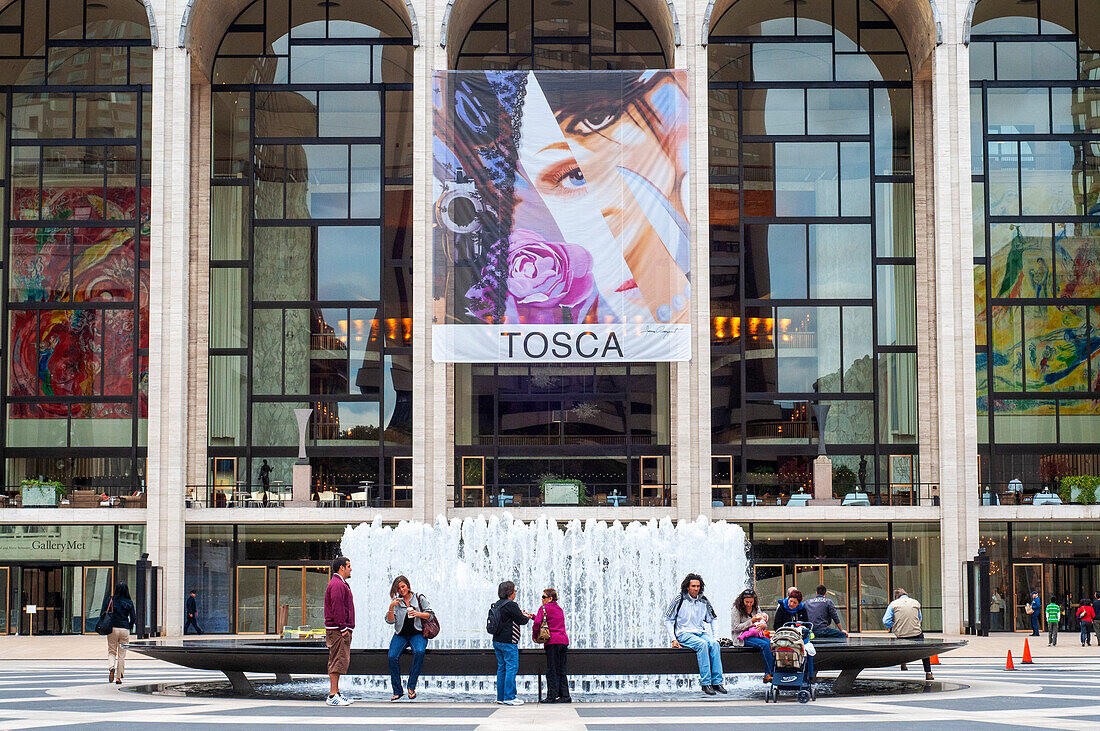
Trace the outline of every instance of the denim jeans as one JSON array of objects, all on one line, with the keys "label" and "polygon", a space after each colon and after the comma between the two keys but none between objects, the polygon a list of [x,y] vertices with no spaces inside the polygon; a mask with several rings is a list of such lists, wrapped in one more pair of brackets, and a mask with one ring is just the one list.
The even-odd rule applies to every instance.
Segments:
[{"label": "denim jeans", "polygon": [[691,633],[683,632],[677,635],[677,641],[684,647],[696,652],[699,667],[700,685],[718,685],[724,683],[720,646],[716,639],[705,633]]},{"label": "denim jeans", "polygon": [[754,647],[758,649],[763,659],[765,668],[765,673],[769,675],[774,674],[774,657],[770,645],[770,640],[766,638],[756,637],[748,637],[743,640],[745,647]]},{"label": "denim jeans", "polygon": [[427,641],[421,634],[405,637],[396,634],[392,637],[389,647],[388,658],[393,696],[402,694],[402,689],[400,671],[400,657],[406,646],[411,646],[413,653],[413,659],[407,686],[409,690],[415,690],[424,658]]},{"label": "denim jeans", "polygon": [[497,660],[497,701],[504,701],[516,699],[516,676],[518,669],[518,645],[511,643],[501,643],[493,641],[493,646]]},{"label": "denim jeans", "polygon": [[839,629],[831,626],[821,629],[813,629],[814,634],[818,639],[827,638],[843,638],[847,636]]},{"label": "denim jeans", "polygon": [[[1091,636],[1093,629],[1093,622],[1087,621],[1080,621],[1081,642],[1084,644],[1091,644]],[[1100,635],[1098,635],[1098,645],[1100,645]]]}]

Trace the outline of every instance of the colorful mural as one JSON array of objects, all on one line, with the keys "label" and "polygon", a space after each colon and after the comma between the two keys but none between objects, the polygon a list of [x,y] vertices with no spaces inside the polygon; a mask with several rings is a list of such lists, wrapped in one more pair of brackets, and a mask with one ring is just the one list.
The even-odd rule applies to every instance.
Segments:
[{"label": "colorful mural", "polygon": [[[11,302],[75,304],[88,302],[88,308],[12,309],[9,316],[11,357],[9,391],[12,396],[116,396],[129,400],[134,388],[135,343],[140,350],[148,348],[148,268],[139,267],[134,228],[106,227],[11,228],[9,293]],[[61,221],[132,220],[137,199],[133,187],[103,188],[48,188],[42,197],[42,217]],[[128,401],[117,403],[76,404],[72,411],[73,418],[132,418],[132,403]],[[68,404],[14,403],[8,407],[12,418],[65,418]],[[13,212],[37,211],[38,194],[36,189],[14,189]],[[139,417],[147,416],[147,357],[138,357]],[[142,196],[141,225],[142,248],[148,244],[148,192]],[[136,339],[133,305],[136,298],[141,326]]]}]

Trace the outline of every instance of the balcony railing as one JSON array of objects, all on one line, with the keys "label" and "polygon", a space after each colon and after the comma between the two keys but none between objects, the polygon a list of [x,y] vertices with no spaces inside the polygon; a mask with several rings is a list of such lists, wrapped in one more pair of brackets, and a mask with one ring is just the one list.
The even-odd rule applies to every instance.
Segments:
[{"label": "balcony railing", "polygon": [[34,508],[49,507],[72,508],[147,508],[147,496],[143,488],[132,489],[129,485],[110,484],[112,485],[84,485],[78,488],[67,489],[63,495],[57,498],[54,504],[24,504],[23,487],[18,485],[5,486],[0,493],[0,508]]},{"label": "balcony railing", "polygon": [[[187,486],[185,500],[186,508],[257,508],[284,507],[292,502],[292,489],[289,483],[273,481],[267,486],[241,483],[235,484],[200,484]],[[412,507],[412,487],[408,485],[379,484],[367,480],[354,484],[314,485],[309,502],[314,507],[338,508],[355,507],[390,508]]]},{"label": "balcony railing", "polygon": [[671,507],[674,483],[646,484],[608,483],[586,484],[581,491],[572,493],[568,489],[544,493],[543,483],[519,483],[506,485],[486,486],[463,485],[455,488],[455,507],[502,508],[537,507]]},{"label": "balcony railing", "polygon": [[[812,486],[798,482],[744,485],[712,485],[712,507],[767,506],[783,506],[800,507],[808,504],[812,497]],[[935,483],[895,483],[890,485],[870,486],[865,490],[834,486],[834,493],[842,506],[914,506],[939,504],[939,485]]]}]

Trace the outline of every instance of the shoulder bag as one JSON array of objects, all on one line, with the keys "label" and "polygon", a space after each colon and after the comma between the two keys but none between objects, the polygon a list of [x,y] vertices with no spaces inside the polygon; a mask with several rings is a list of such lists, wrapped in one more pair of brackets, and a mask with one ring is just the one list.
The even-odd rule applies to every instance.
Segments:
[{"label": "shoulder bag", "polygon": [[[434,612],[430,612],[430,617],[426,619],[422,619],[422,634],[425,639],[433,639],[440,633],[440,624]],[[418,603],[421,612],[423,612],[422,595],[417,595]]]},{"label": "shoulder bag", "polygon": [[548,618],[544,612],[544,617],[540,624],[539,630],[533,639],[536,643],[543,644],[547,643],[551,636],[548,622]]},{"label": "shoulder bag", "polygon": [[112,630],[113,596],[107,608],[100,616],[95,626],[96,633],[100,635],[109,635]]}]

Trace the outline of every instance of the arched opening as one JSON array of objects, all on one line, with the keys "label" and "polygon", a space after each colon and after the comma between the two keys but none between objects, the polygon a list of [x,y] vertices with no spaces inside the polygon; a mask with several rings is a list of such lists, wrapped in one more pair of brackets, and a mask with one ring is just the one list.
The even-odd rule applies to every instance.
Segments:
[{"label": "arched opening", "polygon": [[195,499],[221,504],[236,499],[237,486],[269,503],[288,491],[299,439],[293,409],[313,408],[307,440],[315,497],[330,504],[409,505],[411,452],[412,126],[412,41],[407,21],[383,2],[317,3],[306,0],[255,0],[227,28],[212,67],[211,110],[210,240],[208,481],[213,487]]},{"label": "arched opening", "polygon": [[50,3],[45,0],[17,0],[0,9],[0,108],[9,109],[8,125],[0,123],[0,194],[7,203],[1,227],[7,275],[4,308],[7,364],[3,370],[5,484],[17,486],[24,477],[57,480],[67,488],[127,497],[145,488],[147,393],[151,48],[146,6],[135,0]]},{"label": "arched opening", "polygon": [[551,0],[547,2],[528,0],[494,0],[480,3],[471,1],[449,4],[442,36],[448,49],[449,67],[457,69],[516,69],[561,70],[639,68],[667,68],[671,66],[673,47],[678,44],[678,26],[671,14],[672,7],[656,0]]},{"label": "arched opening", "polygon": [[1100,448],[1095,437],[1100,431],[1100,338],[1100,85],[1100,16],[1090,2],[1013,2],[982,0],[973,9],[970,47],[975,293],[980,478],[988,493],[1001,495],[1001,501],[1020,503],[1047,486],[1057,491],[1062,476],[1100,474]]},{"label": "arched opening", "polygon": [[827,0],[792,3],[739,0],[714,21],[709,41],[710,219],[712,450],[716,464],[715,501],[779,500],[811,485],[811,462],[823,444],[832,460],[834,495],[865,491],[876,504],[914,504],[918,497],[916,277],[912,78],[906,44],[888,16],[870,0]]},{"label": "arched opening", "polygon": [[[189,49],[193,65],[202,79],[210,77],[215,55],[219,52],[226,31],[225,18],[236,17],[247,7],[251,6],[251,0],[187,0],[179,29],[178,46]],[[419,45],[419,34],[417,18],[411,0],[373,0],[379,7],[384,6],[387,12],[381,13],[379,22],[385,23],[391,11],[405,24],[413,46]],[[318,13],[334,7],[337,15],[353,13],[360,3],[338,3],[332,4],[316,3]],[[281,1],[273,13],[279,23],[285,22],[277,19],[289,13],[288,1]]]},{"label": "arched opening", "polygon": [[[534,159],[518,140],[536,138],[539,128],[560,138],[556,150],[573,140],[577,145],[636,138],[668,174],[659,179],[677,183],[666,199],[688,231],[679,185],[686,179],[687,125],[683,123],[681,140],[659,139],[662,129],[681,129],[661,116],[682,108],[686,121],[686,95],[681,74],[644,70],[666,68],[672,55],[670,40],[638,5],[624,0],[564,0],[548,3],[525,0],[498,0],[466,20],[451,16],[448,43],[452,66],[459,72],[517,70],[572,72],[638,70],[636,74],[583,74],[507,75],[523,91],[496,102],[483,93],[491,115],[509,114],[519,128],[504,145],[515,158],[503,167],[516,172],[509,179],[463,153],[462,132],[436,142],[457,160],[470,159],[461,174],[486,209],[486,246],[455,244],[455,280],[446,282],[453,301],[478,300],[488,271],[498,271],[492,240],[514,242],[517,236],[547,236],[592,265],[596,300],[570,301],[562,312],[536,314],[498,298],[499,311],[483,309],[478,301],[456,308],[455,321],[587,323],[620,322],[626,311],[609,305],[603,293],[637,292],[636,316],[682,322],[687,316],[691,254],[685,237],[684,255],[675,261],[662,246],[659,255],[666,258],[663,309],[646,298],[658,289],[619,265],[604,276],[604,249],[623,261],[619,237],[628,241],[646,220],[625,198],[610,208],[599,199],[602,191],[619,191],[618,175],[598,180],[599,172],[551,168]],[[627,361],[614,365],[457,363],[454,368],[455,506],[536,506],[554,499],[547,484],[575,484],[569,502],[579,504],[670,506],[670,366],[662,362]],[[445,152],[436,156],[436,196],[468,184],[447,172]],[[567,196],[578,189],[592,199],[586,208]],[[435,253],[437,265],[449,255],[442,248]],[[600,105],[615,107],[615,111],[597,115]],[[587,229],[577,230],[583,209]],[[654,237],[635,251],[646,252]],[[638,214],[624,224],[630,210]]]}]

